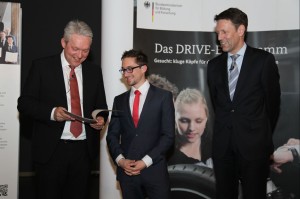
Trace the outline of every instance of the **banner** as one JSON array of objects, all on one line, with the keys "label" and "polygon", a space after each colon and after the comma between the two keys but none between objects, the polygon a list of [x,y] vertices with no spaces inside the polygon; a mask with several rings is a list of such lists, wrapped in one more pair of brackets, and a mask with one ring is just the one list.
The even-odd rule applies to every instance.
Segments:
[{"label": "banner", "polygon": [[0,168],[0,199],[18,199],[18,175],[19,143],[19,126],[17,106],[17,100],[20,94],[20,86],[21,40],[21,8],[19,3],[0,2],[0,78],[0,161],[1,159]]},{"label": "banner", "polygon": [[[248,45],[268,51],[274,55],[280,72],[281,95],[281,113],[273,137],[275,148],[282,146],[291,138],[296,138],[299,142],[299,18],[299,0],[293,0],[240,1],[194,0],[163,0],[145,1],[136,1],[134,36],[134,48],[143,50],[148,56],[150,73],[159,75],[155,78],[162,78],[176,87],[179,93],[183,90],[189,88],[199,90],[206,99],[210,115],[204,132],[207,142],[202,139],[201,144],[208,143],[212,136],[212,130],[213,112],[206,81],[207,62],[221,53],[214,30],[214,16],[230,7],[236,7],[245,12],[248,16],[249,23],[246,41]],[[212,169],[208,162],[201,161],[197,164],[188,164],[180,162],[170,163],[169,170],[171,181],[172,199],[187,198],[213,198],[215,191],[213,173]],[[293,162],[283,165],[281,174],[271,172],[267,187],[268,197],[289,199],[294,198],[299,198],[299,162]],[[212,145],[206,144],[207,151]]]}]

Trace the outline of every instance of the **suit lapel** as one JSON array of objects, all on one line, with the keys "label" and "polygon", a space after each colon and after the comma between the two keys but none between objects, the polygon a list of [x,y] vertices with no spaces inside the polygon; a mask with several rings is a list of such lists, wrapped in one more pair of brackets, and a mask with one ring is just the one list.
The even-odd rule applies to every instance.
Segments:
[{"label": "suit lapel", "polygon": [[[150,85],[145,101],[139,118],[138,127],[140,126],[140,123],[142,123],[144,119],[145,120],[147,113],[151,112],[151,106],[148,104],[153,102],[152,101],[152,100],[155,93],[155,88],[154,86],[150,84]],[[126,102],[127,106],[125,107],[129,107],[124,111],[128,111],[128,113],[131,117],[131,123],[134,128],[135,128],[131,112],[130,111],[129,103],[130,91],[128,93],[128,97],[126,97],[127,101]]]},{"label": "suit lapel", "polygon": [[152,100],[154,93],[155,93],[154,88],[151,84],[150,85],[145,101],[140,115],[139,122],[139,123],[143,121],[143,120],[146,116],[146,114],[150,111],[152,110],[148,110],[150,106],[149,105],[149,104]]},{"label": "suit lapel", "polygon": [[[54,86],[56,87],[57,91],[57,96],[61,96],[61,102],[64,107],[67,107],[67,100],[66,93],[67,93],[65,84],[64,79],[64,75],[65,75],[63,71],[61,62],[60,57],[61,56],[56,56],[53,60],[53,62],[51,66],[49,66],[49,68],[51,71],[49,71],[49,75],[52,71],[56,74],[53,74],[53,76],[50,75],[49,77],[57,77],[57,78],[54,82]],[[52,69],[55,68],[55,70]]]},{"label": "suit lapel", "polygon": [[133,120],[132,115],[130,108],[130,96],[131,90],[129,90],[125,93],[124,97],[125,97],[123,101],[122,99],[122,103],[125,103],[120,106],[121,107],[125,107],[125,109],[123,110],[126,116],[127,115],[128,115],[128,119],[130,124],[132,128],[135,128]]},{"label": "suit lapel", "polygon": [[222,83],[224,91],[224,92],[229,100],[230,100],[229,88],[228,75],[228,69],[227,64],[228,54],[226,53],[224,53],[222,59],[220,63],[221,69],[221,73],[220,77],[222,78]]},{"label": "suit lapel", "polygon": [[242,90],[242,88],[245,88],[245,86],[248,74],[250,74],[249,71],[250,69],[251,71],[251,64],[248,63],[251,63],[251,54],[250,52],[251,50],[248,45],[243,59],[241,70],[239,74],[238,81],[236,87],[235,93],[234,96],[234,100],[237,97]]}]

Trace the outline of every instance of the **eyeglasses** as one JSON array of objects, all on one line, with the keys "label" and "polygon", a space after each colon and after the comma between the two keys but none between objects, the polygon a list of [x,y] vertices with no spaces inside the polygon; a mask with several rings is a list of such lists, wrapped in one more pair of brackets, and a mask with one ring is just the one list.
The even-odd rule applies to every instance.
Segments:
[{"label": "eyeglasses", "polygon": [[118,71],[122,74],[125,74],[125,72],[128,73],[132,73],[134,69],[142,67],[144,64],[143,64],[141,65],[140,65],[133,67],[130,66],[126,68],[122,68]]}]

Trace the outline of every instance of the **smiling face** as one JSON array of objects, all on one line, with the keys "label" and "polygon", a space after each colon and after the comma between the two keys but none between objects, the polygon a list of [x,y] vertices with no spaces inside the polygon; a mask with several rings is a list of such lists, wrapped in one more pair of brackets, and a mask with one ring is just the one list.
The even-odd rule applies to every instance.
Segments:
[{"label": "smiling face", "polygon": [[69,41],[66,41],[63,37],[61,40],[61,44],[64,49],[64,54],[66,59],[71,66],[76,67],[82,63],[84,61],[85,61],[89,54],[91,43],[92,41],[90,37],[76,34],[72,34],[69,39]]},{"label": "smiling face", "polygon": [[[142,67],[138,67],[134,69],[133,69],[132,73],[126,72],[123,74],[123,78],[124,78],[128,86],[134,86],[137,90],[146,80],[145,74],[147,70],[147,66],[145,65],[140,66]],[[136,63],[136,58],[134,57],[127,57],[122,60],[122,68],[125,69],[130,67],[132,68],[140,65]]]},{"label": "smiling face", "polygon": [[179,134],[184,137],[187,142],[190,143],[200,142],[200,139],[204,131],[206,125],[207,119],[207,114],[204,107],[203,103],[201,101],[197,101],[199,102],[189,104],[185,103],[182,104],[176,114],[177,120],[176,119]]},{"label": "smiling face", "polygon": [[241,24],[237,29],[236,26],[229,20],[225,19],[221,19],[217,21],[217,24],[215,30],[217,34],[218,39],[220,43],[221,49],[222,47],[223,52],[228,52],[234,54],[235,54],[241,49],[244,44],[245,26]]}]

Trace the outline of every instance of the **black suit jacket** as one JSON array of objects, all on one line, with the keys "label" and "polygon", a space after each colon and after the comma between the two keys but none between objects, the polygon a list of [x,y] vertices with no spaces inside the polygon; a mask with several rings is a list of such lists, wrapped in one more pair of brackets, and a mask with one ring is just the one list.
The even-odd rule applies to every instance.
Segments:
[{"label": "black suit jacket", "polygon": [[3,47],[5,48],[3,49],[5,52],[9,52],[14,53],[18,52],[18,49],[16,45],[12,45],[10,50],[9,51],[9,46],[7,44]]},{"label": "black suit jacket", "polygon": [[207,75],[209,88],[215,113],[215,119],[213,139],[213,156],[218,157],[222,156],[227,149],[231,135],[241,154],[247,159],[252,160],[256,158],[266,157],[273,152],[272,134],[276,124],[279,113],[280,101],[280,90],[278,69],[273,55],[263,50],[257,49],[247,46],[245,53],[234,96],[233,101],[230,100],[228,84],[227,61],[228,54],[224,53],[208,62],[208,70]]},{"label": "black suit jacket", "polygon": [[[152,85],[151,84],[141,113],[137,128],[134,125],[129,105],[130,90],[120,95],[115,97],[114,102],[113,109],[120,111],[111,113],[112,114],[107,136],[107,142],[110,154],[114,161],[121,154],[123,154],[125,158],[133,160],[141,160],[145,155],[149,155],[153,159],[153,164],[140,173],[148,179],[154,178],[159,179],[167,175],[167,167],[165,157],[166,152],[174,144],[175,128],[175,120],[173,98],[171,92],[158,88]],[[117,177],[119,181],[127,177],[123,170],[119,166],[117,169]]]},{"label": "black suit jacket", "polygon": [[[60,55],[57,55],[49,57],[35,60],[32,65],[29,75],[18,101],[18,109],[21,114],[25,114],[30,116],[34,119],[33,146],[33,159],[38,162],[44,163],[48,161],[53,153],[61,137],[65,122],[50,121],[50,118],[52,109],[59,106],[67,108],[67,103],[66,92]],[[107,109],[107,108],[101,70],[99,66],[86,62],[82,63],[83,91],[83,113],[84,117],[90,117],[93,110],[101,108],[102,109]],[[94,158],[98,154],[99,148],[99,132],[89,126],[87,123],[85,126],[90,158]],[[107,118],[107,113],[102,112],[104,117]]]}]

